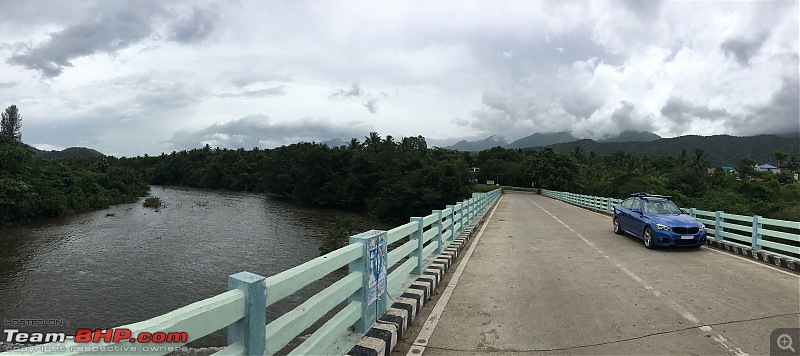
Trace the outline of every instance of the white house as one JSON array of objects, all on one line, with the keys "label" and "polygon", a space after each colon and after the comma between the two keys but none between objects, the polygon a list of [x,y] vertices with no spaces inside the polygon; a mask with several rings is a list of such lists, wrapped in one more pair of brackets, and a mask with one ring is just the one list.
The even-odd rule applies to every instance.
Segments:
[{"label": "white house", "polygon": [[761,172],[770,172],[776,174],[780,173],[781,169],[778,167],[774,166],[770,164],[761,164],[763,165],[759,165],[755,166],[755,170]]}]

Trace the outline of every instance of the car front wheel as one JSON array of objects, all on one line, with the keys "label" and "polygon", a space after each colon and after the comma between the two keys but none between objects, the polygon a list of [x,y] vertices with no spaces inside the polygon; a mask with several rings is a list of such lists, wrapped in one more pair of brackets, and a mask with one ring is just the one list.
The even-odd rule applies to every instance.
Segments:
[{"label": "car front wheel", "polygon": [[649,249],[654,249],[655,245],[653,239],[653,233],[650,227],[649,226],[644,229],[643,235],[644,245]]},{"label": "car front wheel", "polygon": [[619,221],[618,217],[614,217],[613,220],[613,230],[615,233],[620,235],[623,234],[622,230],[621,230]]}]

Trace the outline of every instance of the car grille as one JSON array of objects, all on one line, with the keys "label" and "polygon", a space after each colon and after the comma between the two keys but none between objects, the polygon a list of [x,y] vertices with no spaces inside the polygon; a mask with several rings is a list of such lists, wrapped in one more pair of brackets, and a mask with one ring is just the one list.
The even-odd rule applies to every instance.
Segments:
[{"label": "car grille", "polygon": [[698,233],[699,229],[698,227],[692,227],[688,228],[684,227],[674,227],[673,226],[672,231],[677,234],[694,234]]},{"label": "car grille", "polygon": [[697,241],[693,239],[694,240],[676,240],[673,242],[677,245],[693,245],[697,244]]}]

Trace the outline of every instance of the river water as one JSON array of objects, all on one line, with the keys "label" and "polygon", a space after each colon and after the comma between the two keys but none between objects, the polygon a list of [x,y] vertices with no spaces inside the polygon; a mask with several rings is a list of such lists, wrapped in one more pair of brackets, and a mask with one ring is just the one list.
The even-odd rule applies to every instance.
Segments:
[{"label": "river water", "polygon": [[[0,231],[0,315],[1,329],[16,328],[24,332],[65,332],[72,335],[77,328],[108,328],[145,320],[226,291],[228,275],[243,271],[270,276],[316,257],[321,240],[338,215],[352,217],[361,231],[382,227],[364,215],[309,207],[250,193],[226,192],[168,187],[151,187],[151,195],[161,198],[165,206],[158,211],[143,207],[141,202],[114,206],[109,209],[72,215],[63,218],[36,222]],[[268,319],[273,319],[344,274],[340,272],[268,308]],[[191,344],[195,347],[226,345],[224,330]],[[11,326],[20,319],[34,319],[50,326]]]}]

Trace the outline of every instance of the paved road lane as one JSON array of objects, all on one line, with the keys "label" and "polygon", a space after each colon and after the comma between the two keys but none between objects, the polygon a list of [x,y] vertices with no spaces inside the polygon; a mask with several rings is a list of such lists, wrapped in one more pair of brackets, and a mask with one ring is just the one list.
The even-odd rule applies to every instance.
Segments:
[{"label": "paved road lane", "polygon": [[771,269],[748,260],[705,248],[647,250],[637,238],[613,234],[610,217],[595,213],[538,195],[511,193],[504,195],[481,237],[428,343],[425,353],[450,355],[529,352],[583,354],[769,354],[769,334],[776,327],[800,327],[800,276]]}]

